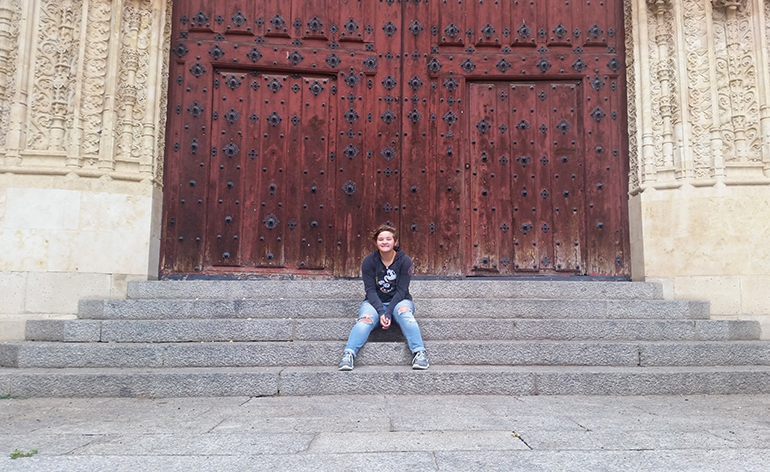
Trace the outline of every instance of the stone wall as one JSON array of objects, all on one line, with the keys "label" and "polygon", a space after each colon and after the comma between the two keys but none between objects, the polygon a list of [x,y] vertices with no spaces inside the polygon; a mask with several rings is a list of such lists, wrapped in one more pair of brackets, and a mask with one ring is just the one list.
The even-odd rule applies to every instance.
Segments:
[{"label": "stone wall", "polygon": [[79,297],[124,297],[127,280],[157,277],[161,204],[162,161],[164,141],[171,2],[166,0],[0,0],[0,249],[0,339],[22,338],[24,320],[39,317],[75,316]]},{"label": "stone wall", "polygon": [[626,42],[628,47],[630,202],[633,279],[663,282],[668,297],[711,300],[712,315],[760,319],[765,337],[770,337],[770,299],[765,293],[770,283],[770,166],[770,60],[769,39],[770,0],[626,0]]}]

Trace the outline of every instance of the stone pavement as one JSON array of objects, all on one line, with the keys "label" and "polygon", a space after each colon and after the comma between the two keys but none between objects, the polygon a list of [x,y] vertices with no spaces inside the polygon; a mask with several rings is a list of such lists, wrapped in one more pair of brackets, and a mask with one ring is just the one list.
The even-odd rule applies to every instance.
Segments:
[{"label": "stone pavement", "polygon": [[[191,471],[266,470],[375,471],[578,470],[582,471],[629,470],[755,471],[770,470],[770,395],[606,397],[570,396],[369,396],[256,397],[143,399],[106,398],[90,399],[0,399],[0,471]],[[11,451],[40,451],[31,458],[10,459]]]}]

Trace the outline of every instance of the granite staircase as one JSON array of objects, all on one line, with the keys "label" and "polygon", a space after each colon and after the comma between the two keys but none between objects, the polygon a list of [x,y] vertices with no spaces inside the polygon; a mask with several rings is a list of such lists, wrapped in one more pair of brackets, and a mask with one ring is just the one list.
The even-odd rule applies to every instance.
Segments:
[{"label": "granite staircase", "polygon": [[492,279],[416,280],[411,283],[417,315],[432,364],[428,371],[412,371],[409,366],[410,354],[398,329],[376,330],[357,358],[354,372],[338,372],[336,367],[362,297],[361,281],[339,280],[170,281],[131,283],[126,300],[82,300],[77,319],[28,321],[26,342],[0,343],[0,396],[102,397],[243,396],[353,394],[652,395],[770,393],[770,342],[760,341],[757,322],[709,319],[708,302],[663,300],[660,286],[651,283],[499,280]]}]

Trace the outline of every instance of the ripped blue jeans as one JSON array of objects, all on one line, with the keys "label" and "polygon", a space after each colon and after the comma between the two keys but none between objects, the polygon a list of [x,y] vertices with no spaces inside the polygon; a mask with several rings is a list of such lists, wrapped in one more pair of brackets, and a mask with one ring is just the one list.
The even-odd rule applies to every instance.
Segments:
[{"label": "ripped blue jeans", "polygon": [[[367,300],[362,302],[359,311],[357,321],[350,333],[345,349],[346,352],[351,352],[355,356],[367,340],[369,335],[373,329],[380,325],[379,315],[375,309]],[[403,300],[394,307],[392,320],[398,324],[408,343],[409,349],[414,353],[425,350],[419,327],[414,317],[414,303],[410,300]],[[389,303],[383,303],[384,306],[387,310]]]}]

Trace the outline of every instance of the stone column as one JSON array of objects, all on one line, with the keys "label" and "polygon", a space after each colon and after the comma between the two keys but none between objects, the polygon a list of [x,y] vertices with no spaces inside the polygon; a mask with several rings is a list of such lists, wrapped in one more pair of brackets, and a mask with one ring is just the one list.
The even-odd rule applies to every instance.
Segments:
[{"label": "stone column", "polygon": [[655,68],[660,85],[659,109],[662,122],[662,130],[663,166],[658,168],[656,173],[659,181],[671,181],[676,179],[676,169],[674,159],[674,143],[672,101],[672,82],[674,78],[674,66],[673,59],[669,57],[668,37],[671,32],[667,24],[665,14],[671,5],[670,0],[648,0],[648,4],[652,7],[656,20],[656,35],[655,40],[658,52],[658,60]]}]

